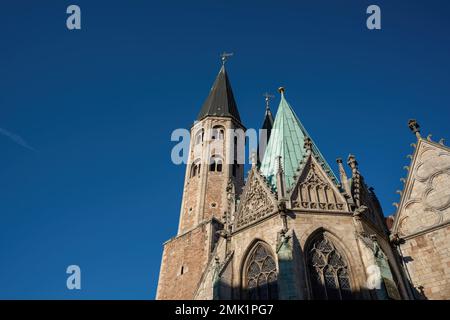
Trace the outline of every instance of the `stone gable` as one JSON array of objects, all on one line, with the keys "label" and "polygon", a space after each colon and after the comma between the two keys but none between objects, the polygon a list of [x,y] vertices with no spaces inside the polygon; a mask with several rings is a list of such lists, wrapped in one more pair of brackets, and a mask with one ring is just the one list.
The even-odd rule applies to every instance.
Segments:
[{"label": "stone gable", "polygon": [[317,162],[314,157],[310,156],[303,167],[300,175],[290,193],[291,205],[293,209],[331,211],[347,211],[348,209],[346,201],[344,197],[336,186],[325,173],[322,167]]},{"label": "stone gable", "polygon": [[274,193],[271,191],[263,177],[257,172],[256,168],[253,168],[250,173],[246,184],[244,188],[234,221],[234,229],[237,230],[261,219],[277,210],[277,206]]},{"label": "stone gable", "polygon": [[409,174],[405,186],[394,226],[394,232],[399,234],[402,237],[412,235],[448,222],[450,217],[450,149],[425,140],[421,139],[418,142],[416,151],[409,169]]},{"label": "stone gable", "polygon": [[448,299],[450,295],[450,212],[450,150],[444,146],[419,137],[415,152],[412,158],[411,165],[407,168],[409,172],[393,227],[392,233],[400,239],[398,243],[413,289],[414,299]]}]

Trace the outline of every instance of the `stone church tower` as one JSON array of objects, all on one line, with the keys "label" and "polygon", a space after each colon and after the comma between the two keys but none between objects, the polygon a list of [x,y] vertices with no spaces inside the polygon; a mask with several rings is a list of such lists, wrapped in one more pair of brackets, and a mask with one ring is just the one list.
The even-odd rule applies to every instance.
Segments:
[{"label": "stone church tower", "polygon": [[[190,147],[186,171],[178,232],[177,236],[165,243],[157,295],[157,299],[189,299],[193,298],[201,277],[207,265],[210,261],[218,238],[217,232],[223,228],[231,209],[226,189],[238,192],[242,189],[244,182],[244,166],[238,162],[237,151],[238,144],[245,136],[244,128],[241,122],[240,117],[224,64],[219,72],[208,96],[202,107],[195,123],[191,129]],[[229,133],[236,132],[235,136]]]},{"label": "stone church tower", "polygon": [[[263,127],[271,132],[263,157],[252,156],[252,164],[244,183],[244,169],[241,161],[237,161],[244,130],[225,67],[223,65],[191,131],[189,158],[186,171],[178,232],[176,236],[165,242],[156,299],[408,299],[413,298],[411,279],[403,268],[404,260],[392,243],[383,212],[373,189],[367,185],[355,156],[348,156],[349,176],[341,159],[337,159],[338,177],[334,172],[286,99],[284,89],[280,87],[280,101],[274,120],[267,107]],[[416,148],[431,144],[421,139]],[[436,205],[441,206],[443,201],[434,197]],[[412,244],[402,249],[407,252]],[[229,134],[232,128],[238,133]]]}]

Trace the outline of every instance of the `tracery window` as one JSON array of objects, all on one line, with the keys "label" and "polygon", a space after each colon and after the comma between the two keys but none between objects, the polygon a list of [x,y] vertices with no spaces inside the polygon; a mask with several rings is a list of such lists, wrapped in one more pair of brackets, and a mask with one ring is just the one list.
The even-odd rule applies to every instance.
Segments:
[{"label": "tracery window", "polygon": [[278,299],[277,278],[277,269],[275,261],[269,250],[265,245],[258,243],[249,256],[245,270],[244,283],[246,287],[248,300],[261,300]]},{"label": "tracery window", "polygon": [[337,250],[331,241],[322,234],[313,241],[308,252],[308,265],[313,299],[332,300],[344,300],[352,298],[352,294],[348,266],[344,258]]}]

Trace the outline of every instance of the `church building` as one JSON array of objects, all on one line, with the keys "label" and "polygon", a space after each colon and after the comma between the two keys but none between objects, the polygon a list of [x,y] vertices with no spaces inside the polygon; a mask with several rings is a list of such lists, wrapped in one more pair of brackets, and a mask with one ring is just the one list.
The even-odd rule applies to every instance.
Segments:
[{"label": "church building", "polygon": [[252,155],[251,169],[244,173],[244,165],[237,160],[238,138],[228,132],[245,132],[225,66],[223,64],[192,128],[177,235],[165,242],[164,246],[156,299],[231,299],[242,300],[291,299],[295,300],[398,299],[450,299],[450,148],[421,137],[418,123],[410,120],[410,127],[417,137],[408,173],[395,216],[386,218],[374,191],[365,180],[356,157],[350,154],[346,160],[337,159],[338,174],[336,175],[288,101],[288,92],[279,87],[280,102],[274,119],[267,103],[262,129],[267,133],[257,149],[265,149],[263,154]]}]

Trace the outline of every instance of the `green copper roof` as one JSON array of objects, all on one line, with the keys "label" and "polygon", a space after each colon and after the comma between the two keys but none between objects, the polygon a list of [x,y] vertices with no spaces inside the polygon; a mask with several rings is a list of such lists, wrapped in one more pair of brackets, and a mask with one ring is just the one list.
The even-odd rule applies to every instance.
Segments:
[{"label": "green copper roof", "polygon": [[[274,189],[276,189],[277,157],[281,156],[282,166],[284,172],[286,185],[288,189],[294,184],[295,180],[294,176],[306,151],[304,147],[304,141],[306,137],[311,138],[291,107],[284,97],[284,93],[282,91],[281,98],[269,140],[260,169],[261,173],[266,177]],[[312,150],[314,155],[334,181],[337,182],[336,177],[313,142]]]}]

